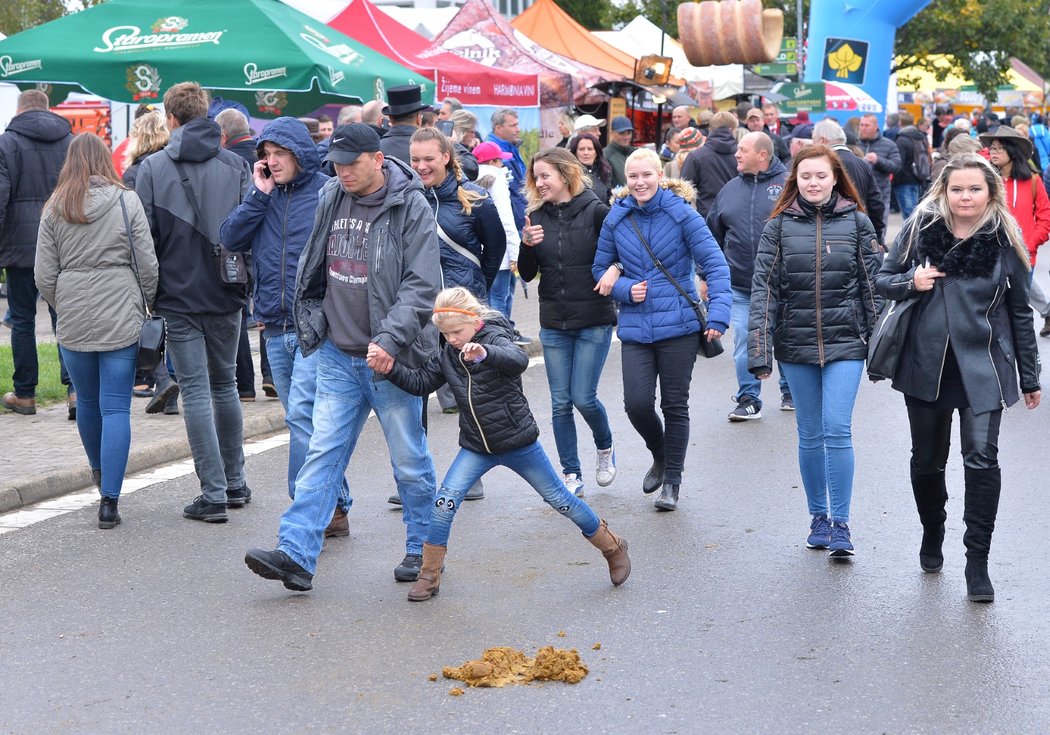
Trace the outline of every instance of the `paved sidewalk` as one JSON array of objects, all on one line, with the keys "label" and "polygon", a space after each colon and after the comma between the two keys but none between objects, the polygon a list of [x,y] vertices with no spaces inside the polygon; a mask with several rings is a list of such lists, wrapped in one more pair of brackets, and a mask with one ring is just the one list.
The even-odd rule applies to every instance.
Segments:
[{"label": "paved sidewalk", "polygon": [[[68,420],[65,403],[38,409],[36,416],[21,416],[0,408],[0,513],[88,487],[91,483],[90,471],[74,422]],[[145,415],[144,409],[148,399],[135,397],[132,404],[132,444],[127,473],[131,474],[190,456],[184,422],[181,416]],[[245,440],[285,429],[283,410],[278,400],[265,398],[260,386],[261,379],[256,352],[257,401],[243,404]],[[538,304],[534,284],[529,285],[530,298],[524,299],[520,285],[515,294],[514,315],[519,331],[534,338],[527,350],[532,355],[540,353]],[[38,340],[54,342],[46,304],[41,300],[37,323]],[[10,344],[10,330],[0,327],[0,344]],[[258,348],[258,333],[249,335],[254,349]],[[0,299],[0,313],[6,310],[6,299]],[[11,390],[11,385],[1,385],[0,393]]]}]

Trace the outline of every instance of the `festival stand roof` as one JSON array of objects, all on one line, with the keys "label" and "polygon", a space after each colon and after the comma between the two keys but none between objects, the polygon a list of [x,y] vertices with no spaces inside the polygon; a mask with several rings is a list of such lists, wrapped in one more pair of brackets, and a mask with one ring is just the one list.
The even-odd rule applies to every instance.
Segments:
[{"label": "festival stand roof", "polygon": [[243,102],[255,117],[304,114],[326,103],[360,102],[374,97],[376,85],[431,84],[429,80],[276,0],[174,0],[160,6],[153,0],[110,0],[0,40],[0,80],[13,82],[22,87],[44,84],[61,92],[83,91],[112,100],[130,103],[158,99],[166,88],[179,81],[194,80],[226,97]]},{"label": "festival stand roof", "polygon": [[540,79],[540,107],[554,107],[603,101],[607,96],[589,88],[600,81],[618,81],[624,77],[558,55],[538,45],[512,27],[487,0],[467,0],[445,29],[434,39],[435,43],[460,56],[488,66],[538,74]]},{"label": "festival stand roof", "polygon": [[607,43],[591,33],[551,0],[538,0],[510,22],[512,26],[538,44],[555,53],[628,78],[633,78],[637,58]]},{"label": "festival stand roof", "polygon": [[450,96],[458,98],[463,104],[517,107],[539,105],[539,81],[536,73],[527,74],[483,65],[448,52],[403,25],[379,9],[368,0],[352,0],[343,11],[329,21],[329,26],[357,40],[400,64],[434,80],[437,100]]},{"label": "festival stand roof", "polygon": [[593,35],[629,53],[639,55],[660,53],[661,37],[664,45],[663,55],[673,58],[671,72],[691,83],[710,83],[712,88],[711,95],[714,100],[723,99],[745,93],[743,65],[733,65],[698,67],[690,64],[680,43],[670,35],[664,34],[661,28],[640,15],[618,31],[596,31]]}]

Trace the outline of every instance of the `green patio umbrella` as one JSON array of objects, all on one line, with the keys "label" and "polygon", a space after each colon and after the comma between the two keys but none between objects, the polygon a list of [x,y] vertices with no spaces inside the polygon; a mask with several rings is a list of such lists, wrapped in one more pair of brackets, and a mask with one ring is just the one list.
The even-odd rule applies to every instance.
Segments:
[{"label": "green patio umbrella", "polygon": [[112,0],[0,40],[0,81],[14,83],[23,88],[50,85],[53,94],[79,90],[112,100],[130,103],[160,99],[169,85],[192,80],[226,98],[242,101],[255,117],[305,114],[327,103],[356,103],[385,97],[385,87],[407,84],[422,85],[424,99],[433,99],[432,82],[278,0],[177,0],[161,3],[150,0]]}]

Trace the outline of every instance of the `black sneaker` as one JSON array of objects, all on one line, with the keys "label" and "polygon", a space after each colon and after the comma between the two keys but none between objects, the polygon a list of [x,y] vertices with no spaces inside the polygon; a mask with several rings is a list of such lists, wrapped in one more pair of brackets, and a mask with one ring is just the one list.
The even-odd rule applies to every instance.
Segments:
[{"label": "black sneaker", "polygon": [[307,591],[312,589],[312,575],[294,561],[284,552],[279,550],[267,551],[259,549],[250,549],[245,556],[245,562],[251,571],[265,579],[281,580],[286,588],[295,591]]},{"label": "black sneaker", "polygon": [[795,406],[792,395],[789,393],[784,393],[782,397],[780,408],[781,411],[795,411]]},{"label": "black sneaker", "polygon": [[729,421],[734,422],[753,420],[761,418],[761,409],[760,404],[748,396],[746,396],[738,400],[737,405],[728,415]]},{"label": "black sneaker", "polygon": [[240,508],[251,502],[252,491],[246,484],[238,489],[227,489],[227,500],[226,504],[228,508]]},{"label": "black sneaker", "polygon": [[402,501],[399,495],[395,494],[388,497],[388,503],[397,506],[402,506]]},{"label": "black sneaker", "polygon": [[521,334],[516,328],[513,333],[513,340],[514,344],[521,346],[526,346],[532,343],[533,339],[531,337]]},{"label": "black sneaker", "polygon": [[199,495],[192,503],[184,508],[184,517],[211,523],[224,523],[228,520],[225,503],[212,503],[206,500],[203,495]]},{"label": "black sneaker", "polygon": [[394,579],[399,582],[411,582],[416,581],[422,564],[422,556],[419,554],[406,554],[399,566],[394,569]]},{"label": "black sneaker", "polygon": [[169,381],[164,387],[157,386],[154,390],[153,396],[147,404],[145,408],[145,413],[149,414],[166,413],[166,409],[170,401],[176,401],[180,390],[179,385],[173,381]]}]

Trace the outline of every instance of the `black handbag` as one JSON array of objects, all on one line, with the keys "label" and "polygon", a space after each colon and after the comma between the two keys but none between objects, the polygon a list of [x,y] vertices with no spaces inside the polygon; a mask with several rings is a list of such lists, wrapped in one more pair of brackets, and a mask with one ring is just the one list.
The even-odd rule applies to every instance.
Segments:
[{"label": "black handbag", "polygon": [[137,369],[152,372],[163,360],[165,341],[165,323],[163,317],[151,313],[141,283],[132,232],[123,195],[121,194],[120,201],[124,222],[130,245],[132,266],[139,288],[146,317],[140,329],[139,347],[137,357]]},{"label": "black handbag", "polygon": [[249,298],[252,291],[252,284],[246,254],[231,251],[222,244],[213,242],[204,230],[205,226],[198,202],[184,168],[178,161],[173,161],[188,199],[197,221],[197,229],[211,244],[211,256],[215,265],[218,279],[225,289],[241,298]]},{"label": "black handbag", "polygon": [[655,266],[659,269],[686,300],[697,316],[700,326],[700,330],[698,354],[706,358],[712,358],[724,353],[724,348],[720,339],[708,341],[705,334],[708,329],[707,322],[707,307],[701,300],[694,301],[662,263],[655,255],[632,215],[628,215],[630,221],[643,245],[652,259]]},{"label": "black handbag", "polygon": [[914,315],[914,308],[920,298],[916,296],[905,300],[888,302],[880,316],[868,345],[867,371],[870,381],[886,380],[892,380],[899,364],[900,355],[908,335]]}]

